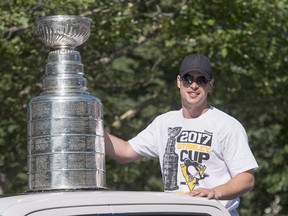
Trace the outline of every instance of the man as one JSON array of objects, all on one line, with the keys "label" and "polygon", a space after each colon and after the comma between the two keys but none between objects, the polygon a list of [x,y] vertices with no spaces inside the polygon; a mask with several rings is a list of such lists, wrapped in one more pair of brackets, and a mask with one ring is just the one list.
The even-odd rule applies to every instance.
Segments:
[{"label": "man", "polygon": [[207,100],[208,94],[212,89],[213,85],[211,66],[209,59],[201,54],[192,54],[185,57],[180,67],[180,71],[177,77],[177,86],[180,91],[182,105],[182,109],[168,112],[159,116],[145,129],[129,141],[125,141],[107,133],[105,136],[106,153],[121,163],[127,163],[138,159],[142,157],[159,157],[162,173],[164,187],[165,191],[173,191],[181,193],[187,193],[193,196],[206,197],[209,199],[217,199],[227,208],[232,215],[238,215],[236,209],[239,205],[239,197],[250,190],[254,187],[254,171],[258,166],[256,161],[249,147],[246,131],[243,127],[236,119],[208,104]]}]

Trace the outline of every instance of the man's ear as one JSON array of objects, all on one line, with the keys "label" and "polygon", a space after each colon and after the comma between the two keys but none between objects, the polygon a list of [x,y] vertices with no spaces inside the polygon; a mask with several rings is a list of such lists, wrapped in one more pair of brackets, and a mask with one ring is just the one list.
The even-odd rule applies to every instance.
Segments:
[{"label": "man's ear", "polygon": [[214,83],[214,79],[213,78],[210,82],[209,80],[209,89],[208,90],[210,94],[213,90]]},{"label": "man's ear", "polygon": [[181,78],[178,74],[177,76],[177,80],[176,78],[177,86],[180,90],[181,81]]}]

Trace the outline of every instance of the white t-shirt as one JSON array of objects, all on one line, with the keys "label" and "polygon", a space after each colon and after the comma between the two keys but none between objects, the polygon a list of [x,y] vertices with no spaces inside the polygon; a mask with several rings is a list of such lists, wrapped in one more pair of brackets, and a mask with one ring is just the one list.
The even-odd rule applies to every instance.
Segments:
[{"label": "white t-shirt", "polygon": [[[237,174],[252,169],[256,169],[258,165],[249,147],[246,131],[242,125],[234,118],[214,107],[210,107],[208,111],[196,118],[192,119],[187,119],[183,117],[182,110],[171,111],[156,117],[154,121],[145,129],[129,141],[133,149],[139,154],[145,157],[159,157],[162,173],[164,188],[165,191],[170,191],[182,193],[191,191],[195,188],[201,187],[206,188],[212,188],[218,185],[226,183]],[[239,198],[232,200],[222,200],[220,201],[229,211],[233,215],[238,215],[236,209],[239,205]]]}]

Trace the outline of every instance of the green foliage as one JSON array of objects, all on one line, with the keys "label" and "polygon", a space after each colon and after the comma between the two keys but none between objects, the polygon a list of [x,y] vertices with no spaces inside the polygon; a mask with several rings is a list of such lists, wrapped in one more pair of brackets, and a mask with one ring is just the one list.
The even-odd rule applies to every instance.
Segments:
[{"label": "green foliage", "polygon": [[[79,48],[85,67],[85,76],[88,81],[89,92],[101,99],[104,105],[105,129],[125,139],[129,139],[145,127],[156,115],[172,109],[177,109],[181,106],[175,81],[180,62],[185,55],[192,52],[203,52],[212,60],[215,82],[215,87],[210,99],[211,103],[239,119],[247,129],[251,146],[261,167],[256,173],[256,182],[255,189],[243,197],[240,211],[243,215],[284,215],[288,210],[288,187],[286,159],[288,155],[287,131],[288,125],[288,99],[286,95],[288,88],[288,67],[287,46],[288,25],[287,0],[254,0],[250,1],[240,0],[211,0],[207,1],[195,0],[174,1],[170,0],[129,1],[55,0],[44,1],[28,0],[24,1],[12,0],[3,0],[0,4],[1,9],[0,36],[0,51],[1,55],[0,74],[0,188],[1,193],[21,192],[26,189],[26,117],[26,111],[29,100],[41,93],[41,80],[50,48],[46,47],[35,37],[35,21],[42,16],[64,14],[88,16],[93,20],[90,39]],[[141,160],[129,165],[121,166],[107,157],[107,186],[114,189],[127,190],[163,190],[158,160]]]}]

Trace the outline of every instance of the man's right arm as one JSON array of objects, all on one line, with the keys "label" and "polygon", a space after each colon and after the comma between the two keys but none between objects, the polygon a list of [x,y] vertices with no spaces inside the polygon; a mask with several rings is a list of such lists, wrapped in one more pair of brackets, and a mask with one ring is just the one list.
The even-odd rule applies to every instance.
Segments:
[{"label": "man's right arm", "polygon": [[106,132],[105,133],[105,153],[117,161],[122,164],[128,163],[141,158],[141,154],[140,156],[131,146],[128,141],[123,140],[110,134]]}]

